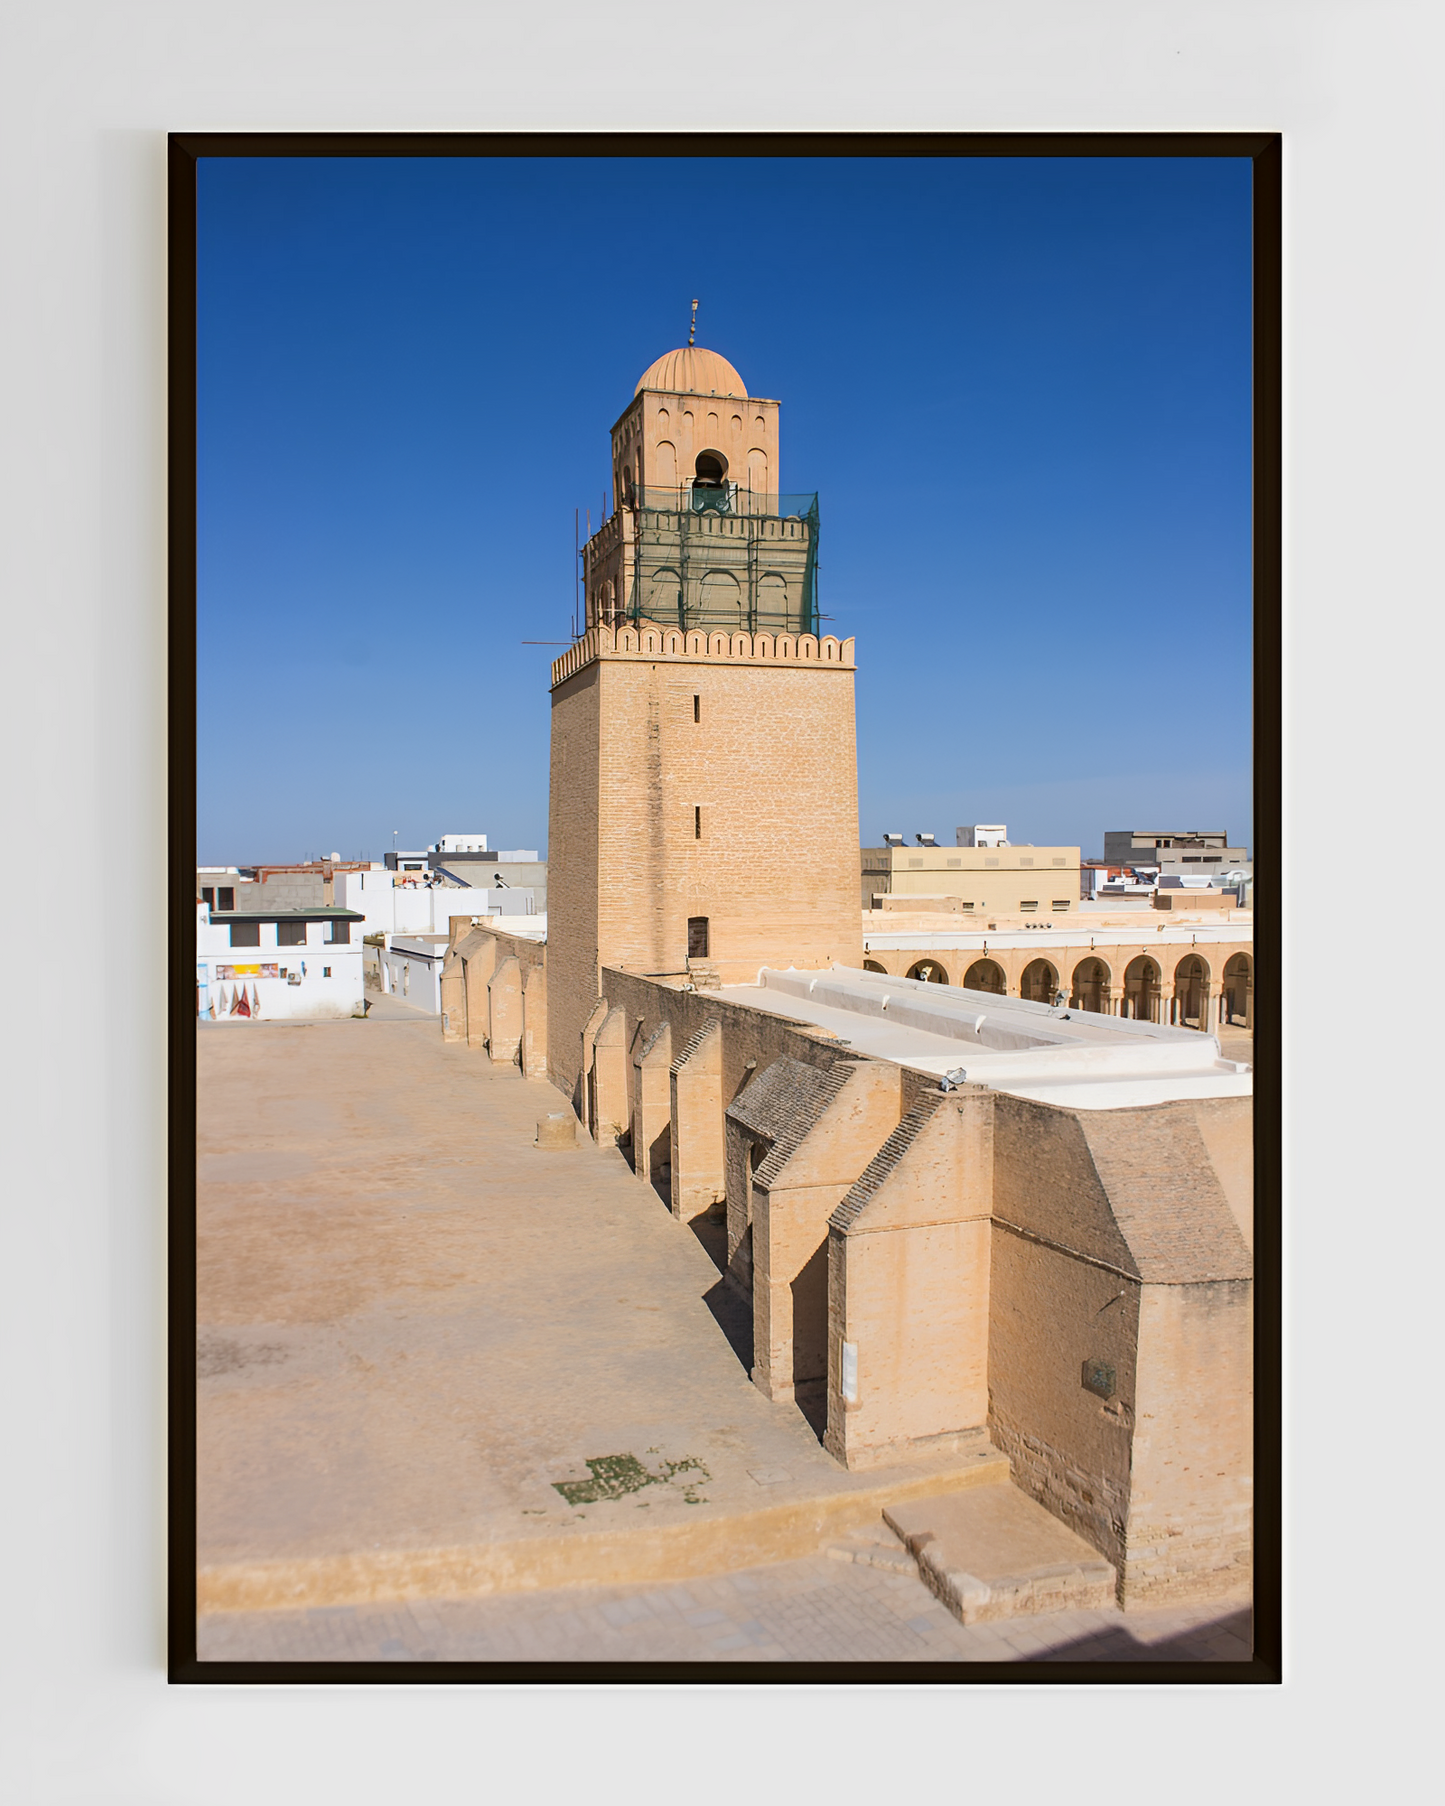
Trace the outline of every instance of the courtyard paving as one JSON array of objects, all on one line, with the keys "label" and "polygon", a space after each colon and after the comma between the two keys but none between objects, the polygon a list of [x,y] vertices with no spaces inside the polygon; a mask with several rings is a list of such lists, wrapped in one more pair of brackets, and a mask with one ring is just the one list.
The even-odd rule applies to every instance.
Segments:
[{"label": "courtyard paving", "polygon": [[1248,1632],[1235,1606],[1166,1614],[1075,1613],[964,1630],[914,1577],[831,1559],[821,1551],[843,1521],[878,1523],[873,1491],[896,1481],[929,1483],[929,1469],[849,1475],[829,1457],[798,1410],[763,1399],[738,1358],[736,1311],[707,1249],[611,1151],[541,1152],[532,1145],[537,1118],[559,1105],[556,1091],[440,1040],[437,1021],[393,999],[377,999],[366,1022],[208,1025],[199,1030],[198,1515],[202,1659],[628,1660],[1017,1660],[1064,1649],[1098,1659],[1160,1648],[1204,1661],[1237,1658]]},{"label": "courtyard paving", "polygon": [[1125,1614],[1116,1609],[1057,1613],[965,1628],[917,1579],[818,1556],[660,1586],[561,1589],[466,1600],[436,1600],[263,1613],[216,1613],[200,1621],[200,1658],[213,1661],[692,1662],[858,1662],[881,1663],[1073,1661],[1144,1663],[1247,1661],[1250,1657],[1249,1613],[1242,1608],[1215,1605]]}]

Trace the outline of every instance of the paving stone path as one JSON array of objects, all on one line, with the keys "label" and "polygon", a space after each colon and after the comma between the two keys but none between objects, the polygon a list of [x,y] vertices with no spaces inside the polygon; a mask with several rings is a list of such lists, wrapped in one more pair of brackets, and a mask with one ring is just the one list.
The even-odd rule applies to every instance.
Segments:
[{"label": "paving stone path", "polygon": [[[718,1573],[666,1585],[614,1568],[608,1586],[539,1588],[397,1605],[346,1604],[347,1591],[313,1586],[309,1608],[223,1610],[271,1603],[213,1580],[277,1558],[358,1566],[396,1551],[505,1544],[523,1565],[529,1549],[579,1536],[712,1522],[727,1535],[753,1511],[842,1495],[872,1479],[839,1470],[797,1409],[770,1404],[747,1380],[747,1349],[709,1250],[629,1174],[620,1156],[590,1146],[550,1157],[531,1146],[537,1117],[558,1104],[551,1087],[492,1072],[479,1055],[441,1042],[435,1021],[381,998],[370,1023],[230,1026],[201,1034],[200,1363],[200,1547],[211,1595],[199,1636],[202,1660],[672,1661],[881,1662],[1248,1658],[1248,1615],[1224,1605],[1163,1613],[1072,1612],[965,1629],[910,1571],[813,1554],[760,1567],[761,1549],[720,1553]],[[583,1500],[575,1492],[599,1458],[646,1467],[646,1486]]]},{"label": "paving stone path", "polygon": [[200,1621],[201,1660],[350,1661],[808,1662],[1233,1661],[1250,1659],[1248,1611],[1218,1604],[1126,1615],[1116,1610],[1066,1612],[965,1628],[915,1578],[819,1556],[659,1587],[587,1588],[450,1600],[248,1614],[217,1614]]}]

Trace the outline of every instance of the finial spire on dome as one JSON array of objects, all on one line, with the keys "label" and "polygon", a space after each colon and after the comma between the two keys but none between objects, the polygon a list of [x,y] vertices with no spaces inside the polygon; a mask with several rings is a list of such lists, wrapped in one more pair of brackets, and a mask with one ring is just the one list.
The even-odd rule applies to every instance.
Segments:
[{"label": "finial spire on dome", "polygon": [[696,318],[699,302],[695,297],[692,301],[692,312],[688,343],[689,348],[694,346],[695,340]]}]

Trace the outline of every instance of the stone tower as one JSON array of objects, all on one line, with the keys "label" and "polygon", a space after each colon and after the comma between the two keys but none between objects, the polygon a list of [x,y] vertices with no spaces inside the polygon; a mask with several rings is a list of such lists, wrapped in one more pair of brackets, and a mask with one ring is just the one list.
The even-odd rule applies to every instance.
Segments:
[{"label": "stone tower", "polygon": [[862,965],[852,642],[817,632],[817,495],[783,493],[779,486],[779,403],[749,397],[740,375],[718,354],[689,346],[652,364],[612,431],[615,508],[585,548],[586,617],[583,635],[553,665],[548,919],[549,1071],[563,1088],[578,1091],[584,1032],[605,966],[705,988],[754,980],[761,966]]}]

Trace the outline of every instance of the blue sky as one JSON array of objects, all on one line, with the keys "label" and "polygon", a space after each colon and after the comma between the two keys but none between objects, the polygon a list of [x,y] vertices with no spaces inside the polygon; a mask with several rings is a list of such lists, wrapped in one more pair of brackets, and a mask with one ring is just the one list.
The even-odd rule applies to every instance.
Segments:
[{"label": "blue sky", "polygon": [[698,341],[728,356],[754,393],[782,400],[781,487],[821,493],[820,602],[833,631],[856,636],[861,839],[1004,820],[1013,840],[1101,847],[1106,827],[1223,828],[1250,845],[1250,168],[1246,159],[535,159],[204,159],[199,182],[199,859],[211,864],[381,853],[453,832],[485,831],[493,847],[546,847],[550,649],[521,642],[566,638],[574,600],[573,508],[598,509],[609,480],[608,430],[651,360],[686,340],[690,298],[699,296]]}]

